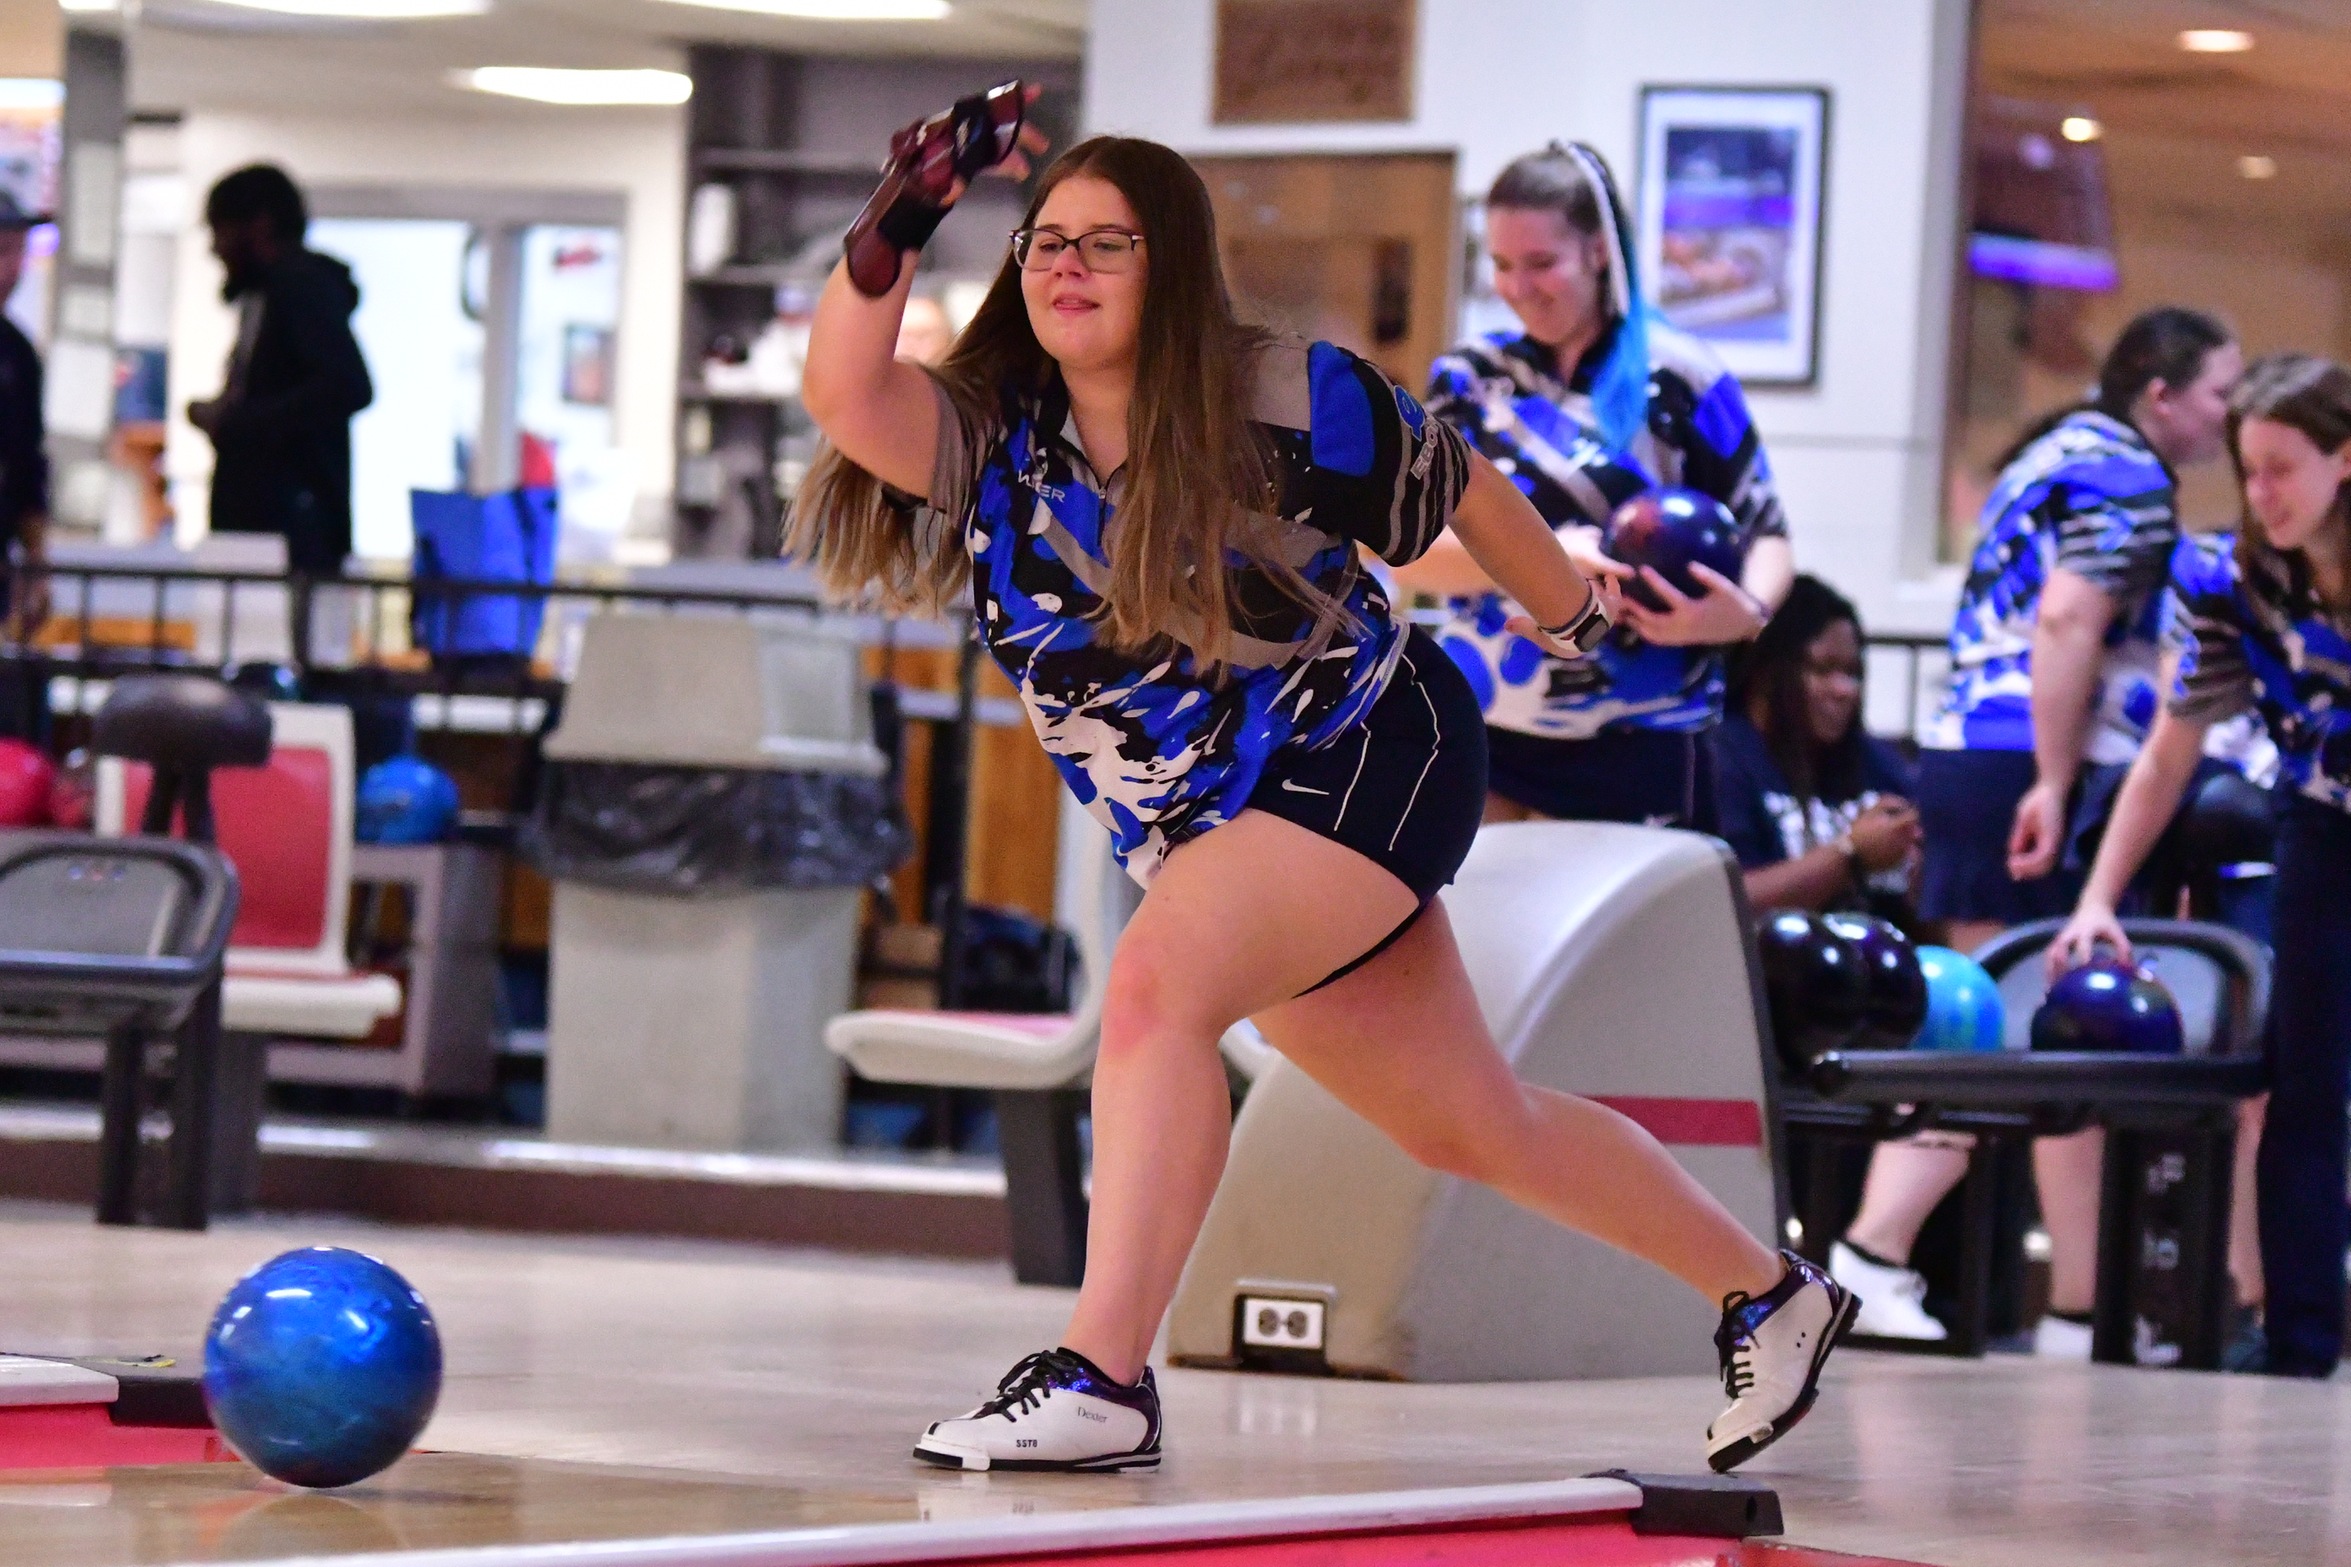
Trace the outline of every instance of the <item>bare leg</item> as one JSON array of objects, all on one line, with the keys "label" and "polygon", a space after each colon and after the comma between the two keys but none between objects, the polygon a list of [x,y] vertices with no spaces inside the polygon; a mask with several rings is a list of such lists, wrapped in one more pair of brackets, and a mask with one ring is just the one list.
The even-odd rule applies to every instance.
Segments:
[{"label": "bare leg", "polygon": [[1422,1164],[1488,1185],[1536,1213],[1651,1261],[1714,1301],[1734,1292],[1763,1294],[1784,1271],[1773,1250],[1746,1232],[1653,1136],[1628,1119],[1590,1101],[1521,1083],[1497,1050],[1481,1016],[1441,901],[1379,959],[1330,987],[1260,1014],[1255,1020],[1268,1041]]},{"label": "bare leg", "polygon": [[1488,794],[1481,819],[1485,824],[1517,822],[1546,819],[1528,807],[1495,794]]},{"label": "bare leg", "polygon": [[1942,1200],[1963,1181],[1967,1171],[1972,1138],[1942,1134],[1927,1134],[1910,1139],[1880,1143],[1873,1149],[1859,1211],[1847,1230],[1845,1239],[1886,1262],[1907,1267],[1920,1230]]},{"label": "bare leg", "polygon": [[2265,1120],[2267,1098],[2266,1094],[2240,1103],[2233,1175],[2228,1264],[2238,1303],[2258,1308],[2265,1300],[2265,1282],[2260,1253],[2255,1195],[2258,1145]]},{"label": "bare leg", "polygon": [[1956,919],[1944,923],[1938,943],[1964,954],[1969,954],[2003,932],[2008,927],[1997,921],[1963,920]]},{"label": "bare leg", "polygon": [[2043,1219],[2052,1243],[2050,1310],[2075,1314],[2089,1313],[2094,1302],[2104,1131],[2095,1127],[2064,1137],[2043,1137],[2034,1142],[2033,1160]]},{"label": "bare leg", "polygon": [[1378,959],[1315,995],[1290,999],[1374,945],[1412,911],[1410,890],[1363,857],[1277,818],[1247,811],[1172,854],[1126,932],[1112,966],[1094,1084],[1095,1157],[1087,1275],[1064,1342],[1122,1381],[1139,1375],[1221,1173],[1230,1127],[1216,1040],[1234,1020],[1255,1015],[1270,1042],[1415,1155],[1439,1167],[1488,1181],[1529,1207],[1656,1262],[1710,1296],[1768,1291],[1783,1273],[1774,1252],[1744,1231],[1645,1131],[1598,1105],[1519,1085],[1488,1035],[1440,907]]}]

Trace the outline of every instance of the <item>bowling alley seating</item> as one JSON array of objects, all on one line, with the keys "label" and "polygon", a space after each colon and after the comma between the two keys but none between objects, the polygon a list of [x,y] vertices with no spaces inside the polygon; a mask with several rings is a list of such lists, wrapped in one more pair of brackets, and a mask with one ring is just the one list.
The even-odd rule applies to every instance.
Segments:
[{"label": "bowling alley seating", "polygon": [[[237,868],[243,893],[223,987],[224,1027],[233,1034],[346,1041],[365,1039],[379,1021],[398,1012],[403,992],[389,974],[354,972],[347,956],[356,773],[351,711],[341,706],[273,702],[268,709],[276,741],[263,766],[230,766],[211,784],[218,843]],[[153,774],[144,762],[109,757],[100,767],[96,820],[101,834],[116,834],[146,807]]]},{"label": "bowling alley seating", "polygon": [[[1973,1133],[1978,1141],[1964,1185],[1957,1310],[1950,1338],[1940,1345],[1884,1345],[1963,1355],[1983,1354],[1997,1241],[1992,1172],[2004,1149],[2098,1124],[2107,1130],[2092,1357],[2113,1363],[2218,1366],[2229,1299],[2227,1236],[2237,1103],[2266,1087],[2261,1052],[2271,981],[2269,957],[2256,943],[2225,927],[2194,921],[2125,919],[2138,958],[2154,967],[2179,1004],[2186,1043],[2180,1056],[2032,1051],[2030,1023],[2044,992],[2042,956],[2062,921],[2042,921],[2010,929],[1973,955],[2000,984],[2005,1006],[2006,1048],[1983,1054],[1940,1051],[1830,1052],[1781,1092],[1791,1139],[1879,1141],[1932,1129]],[[1807,1251],[1823,1256],[1847,1217],[1824,1158],[1817,1158],[1798,1207]]]},{"label": "bowling alley seating", "polygon": [[1141,893],[1111,855],[1108,835],[1087,822],[1077,827],[1084,848],[1076,856],[1075,930],[1083,990],[1071,1013],[1033,1014],[895,1009],[863,1009],[835,1017],[825,1028],[825,1045],[871,1081],[986,1090],[993,1092],[1005,1165],[1015,1274],[1022,1282],[1075,1285],[1083,1274],[1086,1212],[1078,1121],[1098,1041],[1106,975],[1117,938]]}]

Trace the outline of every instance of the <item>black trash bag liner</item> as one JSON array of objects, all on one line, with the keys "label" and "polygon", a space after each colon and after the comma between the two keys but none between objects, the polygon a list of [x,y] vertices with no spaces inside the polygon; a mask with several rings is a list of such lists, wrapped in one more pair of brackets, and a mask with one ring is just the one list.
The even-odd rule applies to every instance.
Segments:
[{"label": "black trash bag liner", "polygon": [[550,760],[534,811],[519,839],[529,861],[547,876],[621,890],[689,897],[756,890],[862,886],[889,872],[905,860],[913,842],[889,778],[814,772],[700,768],[674,765]]}]

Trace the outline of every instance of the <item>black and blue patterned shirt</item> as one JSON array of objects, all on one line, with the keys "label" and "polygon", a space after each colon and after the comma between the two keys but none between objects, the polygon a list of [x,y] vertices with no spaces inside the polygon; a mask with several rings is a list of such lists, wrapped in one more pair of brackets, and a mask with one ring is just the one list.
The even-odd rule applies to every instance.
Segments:
[{"label": "black and blue patterned shirt", "polygon": [[1272,552],[1347,610],[1355,625],[1321,623],[1261,569],[1231,557],[1237,631],[1223,672],[1204,670],[1182,644],[1166,637],[1138,651],[1109,642],[1106,601],[1123,475],[1100,476],[1084,454],[1059,378],[1035,394],[1008,389],[987,421],[959,417],[941,390],[941,442],[930,492],[932,507],[957,523],[973,563],[974,608],[990,651],[1018,690],[1042,744],[1079,802],[1110,831],[1122,864],[1147,883],[1171,847],[1237,815],[1282,747],[1320,747],[1360,721],[1386,686],[1404,645],[1383,587],[1357,556],[1359,543],[1396,565],[1418,558],[1442,530],[1468,484],[1470,454],[1461,439],[1365,360],[1329,343],[1284,342],[1262,351],[1255,369],[1255,417],[1275,456],[1277,495],[1268,525]]},{"label": "black and blue patterned shirt", "polygon": [[[1611,340],[1605,336],[1564,380],[1552,351],[1530,337],[1498,333],[1457,346],[1433,364],[1428,405],[1516,483],[1553,527],[1604,526],[1618,504],[1653,486],[1681,486],[1704,492],[1729,508],[1747,541],[1788,532],[1766,454],[1736,380],[1704,344],[1659,322],[1648,327],[1651,364],[1648,423],[1626,451],[1611,451],[1602,437],[1590,394],[1594,368],[1604,359]],[[1715,649],[1650,645],[1622,627],[1587,660],[1560,660],[1503,628],[1517,607],[1492,593],[1452,600],[1440,641],[1468,677],[1491,726],[1542,736],[1578,739],[1622,729],[1697,730],[1712,726],[1723,714],[1723,669]]]},{"label": "black and blue patterned shirt", "polygon": [[2190,540],[2174,557],[2165,639],[2179,661],[2170,698],[2171,710],[2188,719],[2218,723],[2250,708],[2258,712],[2278,748],[2281,777],[2302,794],[2337,809],[2351,810],[2351,613],[2330,612],[2319,602],[2299,564],[2272,552],[2261,552],[2249,574],[2240,564],[2232,535]]},{"label": "black and blue patterned shirt", "polygon": [[2085,759],[2094,764],[2126,764],[2135,757],[2159,705],[2160,627],[2166,571],[2181,538],[2173,476],[2135,428],[2098,411],[2080,411],[2029,445],[2003,470],[1983,509],[1981,531],[1950,635],[1951,674],[1943,706],[1922,738],[1930,749],[2032,750],[2030,658],[2040,600],[2051,571],[2061,566],[2098,586],[2119,610],[2106,635],[2095,721]]}]

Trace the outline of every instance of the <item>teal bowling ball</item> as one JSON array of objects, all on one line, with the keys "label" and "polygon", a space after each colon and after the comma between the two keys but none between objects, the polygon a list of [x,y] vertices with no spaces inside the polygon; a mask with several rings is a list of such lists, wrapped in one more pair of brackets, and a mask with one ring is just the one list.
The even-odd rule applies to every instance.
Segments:
[{"label": "teal bowling ball", "polygon": [[1918,962],[1927,982],[1926,1018],[1918,1033],[1914,1048],[1951,1051],[1991,1052],[2003,1049],[2005,1040],[2005,1007],[1998,985],[1981,965],[1963,954],[1944,947],[1923,946],[1918,949]]},{"label": "teal bowling ball", "polygon": [[212,1319],[205,1341],[203,1389],[216,1426],[240,1455],[273,1478],[310,1489],[346,1486],[370,1477],[403,1456],[433,1414],[444,1368],[437,1328],[423,1297],[388,1265],[342,1247],[314,1247],[285,1253],[255,1268],[231,1289]]}]

